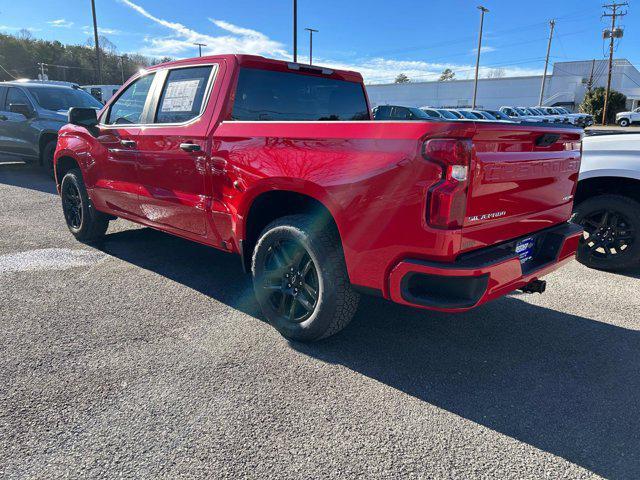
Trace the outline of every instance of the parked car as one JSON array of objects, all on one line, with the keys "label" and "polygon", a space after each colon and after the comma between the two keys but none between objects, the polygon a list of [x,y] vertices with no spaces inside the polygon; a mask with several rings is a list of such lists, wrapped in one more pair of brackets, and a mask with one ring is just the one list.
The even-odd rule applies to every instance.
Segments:
[{"label": "parked car", "polygon": [[549,113],[540,109],[533,107],[520,107],[526,112],[530,114],[549,118],[550,121],[557,123],[569,123],[568,119],[565,115],[561,115],[557,113]]},{"label": "parked car", "polygon": [[438,110],[430,107],[420,107],[420,110],[427,114],[430,118],[439,119],[445,118]]},{"label": "parked car", "polygon": [[616,123],[622,127],[626,127],[636,122],[640,122],[640,107],[639,107],[632,111],[620,112],[616,114]]},{"label": "parked car", "polygon": [[460,115],[462,119],[476,120],[480,120],[485,119],[480,115],[472,112],[468,110],[462,109],[449,109],[450,112]]},{"label": "parked car", "polygon": [[571,198],[580,165],[580,129],[477,122],[433,121],[372,121],[361,74],[246,55],[222,55],[164,63],[135,75],[97,117],[94,109],[70,109],[69,124],[60,131],[54,168],[68,230],[81,242],[97,241],[105,234],[110,220],[120,217],[239,255],[243,266],[252,273],[255,295],[266,319],[288,339],[311,341],[333,335],[348,324],[357,308],[360,293],[378,295],[398,303],[426,309],[454,312],[464,311],[518,289],[542,292],[545,284],[538,279],[572,258],[583,230],[568,221],[572,210]]},{"label": "parked car", "polygon": [[577,257],[580,262],[592,268],[615,271],[640,265],[640,134],[609,134],[585,137],[583,143],[583,158],[578,185],[575,196],[575,212],[573,220],[584,228],[584,237],[579,244]]},{"label": "parked car", "polygon": [[394,105],[382,105],[374,108],[372,113],[375,120],[430,120],[435,119],[420,109],[415,107],[398,106]]},{"label": "parked car", "polygon": [[549,119],[542,116],[531,115],[520,108],[508,106],[503,106],[498,109],[513,120],[526,122],[547,123],[549,122]]},{"label": "parked car", "polygon": [[458,119],[465,119],[466,117],[461,114],[461,113],[454,109],[445,109],[445,110]]},{"label": "parked car", "polygon": [[37,81],[13,81],[0,83],[0,154],[14,156],[32,163],[38,163],[52,172],[53,156],[56,145],[58,131],[67,121],[67,113],[70,107],[84,107],[100,109],[103,105],[78,87],[71,84],[52,83]]},{"label": "parked car", "polygon": [[446,109],[438,108],[437,110],[441,117],[448,120],[457,120],[463,116],[458,116],[456,115],[452,112]]},{"label": "parked car", "polygon": [[593,117],[590,115],[579,113],[571,113],[566,109],[562,107],[551,107],[541,106],[535,109],[540,110],[550,115],[562,115],[566,118],[568,122],[581,127],[585,127],[593,124]]},{"label": "parked car", "polygon": [[116,94],[120,87],[120,85],[84,85],[80,87],[95,98],[102,103],[104,103],[109,100],[112,96]]},{"label": "parked car", "polygon": [[482,109],[481,111],[485,112],[490,114],[498,120],[502,121],[506,121],[513,122],[514,120],[502,112],[498,110],[494,110]]}]

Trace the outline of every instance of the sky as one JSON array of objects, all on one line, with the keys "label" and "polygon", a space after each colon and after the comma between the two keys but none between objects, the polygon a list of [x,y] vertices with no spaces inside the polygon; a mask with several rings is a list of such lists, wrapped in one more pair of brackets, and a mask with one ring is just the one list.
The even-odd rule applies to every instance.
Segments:
[{"label": "sky", "polygon": [[[550,19],[557,19],[550,62],[604,58],[609,52],[602,39],[602,30],[610,19],[601,19],[603,2],[592,0],[407,0],[298,0],[298,61],[308,62],[308,26],[320,31],[314,35],[313,56],[314,64],[360,71],[368,83],[390,83],[400,73],[404,73],[413,81],[435,80],[445,68],[451,68],[460,79],[473,77],[480,15],[477,5],[482,4],[490,10],[485,17],[483,43],[481,54],[481,76],[500,70],[505,76],[542,74]],[[141,53],[149,56],[184,58],[198,55],[195,42],[206,43],[202,53],[249,53],[290,60],[293,52],[292,29],[292,0],[95,0],[101,34],[115,44],[120,53]],[[90,0],[0,0],[0,32],[15,33],[23,28],[29,29],[34,37],[74,44],[84,44],[92,34]],[[620,20],[626,34],[616,47],[616,58],[625,58],[640,66],[640,0],[629,0],[628,15]]]}]

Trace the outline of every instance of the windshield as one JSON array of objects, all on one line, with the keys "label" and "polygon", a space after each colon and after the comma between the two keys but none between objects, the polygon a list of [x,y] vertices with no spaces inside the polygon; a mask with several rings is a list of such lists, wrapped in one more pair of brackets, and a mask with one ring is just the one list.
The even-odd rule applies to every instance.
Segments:
[{"label": "windshield", "polygon": [[497,118],[493,115],[490,113],[486,111],[480,111],[479,113],[485,117],[486,119],[491,120],[496,120]]},{"label": "windshield", "polygon": [[470,119],[476,120],[478,119],[477,116],[468,111],[462,110],[457,111],[465,118]]},{"label": "windshield", "polygon": [[[439,118],[441,117],[438,112],[432,109],[423,109],[411,108],[410,110],[417,116],[420,118],[432,118]],[[423,115],[419,115],[418,113],[419,112]]]},{"label": "windshield", "polygon": [[437,110],[443,118],[450,119],[457,119],[460,118],[456,116],[452,113],[446,110],[440,109]]},{"label": "windshield", "polygon": [[525,116],[530,115],[524,109],[520,108],[514,108],[519,115]]},{"label": "windshield", "polygon": [[28,90],[35,98],[37,103],[44,109],[55,111],[66,111],[70,108],[75,107],[100,109],[104,106],[88,93],[82,90],[70,88],[50,87],[39,86],[37,87],[29,87]]},{"label": "windshield", "polygon": [[498,119],[506,120],[510,120],[510,117],[509,117],[502,112],[498,111],[491,111],[488,113],[490,113]]},{"label": "windshield", "polygon": [[534,115],[548,115],[549,113],[549,112],[542,109],[532,108],[528,109],[533,112]]}]

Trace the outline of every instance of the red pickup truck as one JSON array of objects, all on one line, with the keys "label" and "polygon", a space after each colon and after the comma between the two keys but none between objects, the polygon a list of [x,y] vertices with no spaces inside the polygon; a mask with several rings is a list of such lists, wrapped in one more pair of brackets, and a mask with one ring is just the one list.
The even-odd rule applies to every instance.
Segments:
[{"label": "red pickup truck", "polygon": [[98,114],[92,109],[71,109],[68,124],[60,131],[55,158],[55,173],[67,226],[78,240],[88,242],[104,236],[110,220],[120,217],[239,255],[246,270],[252,274],[256,296],[267,320],[287,338],[304,341],[320,340],[341,330],[355,314],[360,293],[374,294],[405,305],[434,310],[462,312],[515,290],[542,291],[545,283],[538,279],[574,256],[582,229],[568,222],[580,164],[581,132],[573,127],[473,121],[372,121],[362,77],[356,73],[244,55],[221,55],[171,62],[150,68],[131,78]]}]

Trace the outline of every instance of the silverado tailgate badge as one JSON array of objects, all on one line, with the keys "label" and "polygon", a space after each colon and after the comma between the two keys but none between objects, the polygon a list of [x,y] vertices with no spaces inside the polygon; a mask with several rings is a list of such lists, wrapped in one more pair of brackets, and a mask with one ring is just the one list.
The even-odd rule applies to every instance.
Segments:
[{"label": "silverado tailgate badge", "polygon": [[505,216],[507,212],[505,211],[497,211],[499,212],[494,212],[480,215],[470,216],[466,218],[470,222],[475,222],[480,221],[497,218]]}]

